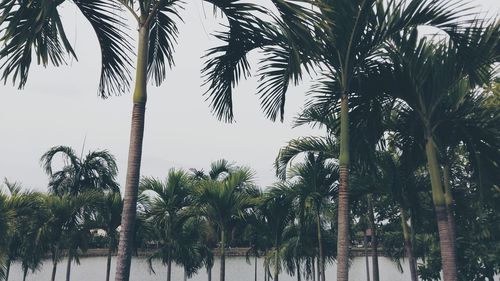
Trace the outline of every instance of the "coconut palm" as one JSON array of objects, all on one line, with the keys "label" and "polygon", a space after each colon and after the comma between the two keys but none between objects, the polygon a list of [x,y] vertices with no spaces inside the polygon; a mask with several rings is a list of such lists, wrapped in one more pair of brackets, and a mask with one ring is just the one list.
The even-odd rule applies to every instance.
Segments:
[{"label": "coconut palm", "polygon": [[154,178],[150,178],[146,177],[142,179],[140,185],[141,195],[145,195],[144,200],[140,201],[144,208],[144,214],[146,219],[155,225],[156,231],[161,245],[157,252],[148,260],[150,261],[154,258],[161,258],[163,264],[167,265],[167,280],[171,281],[171,269],[172,263],[180,255],[179,248],[178,233],[183,227],[190,215],[187,211],[187,207],[190,206],[192,200],[189,195],[191,183],[187,173],[181,170],[172,170],[168,171],[168,176],[164,182]]},{"label": "coconut palm", "polygon": [[497,50],[498,42],[498,24],[487,28],[475,27],[467,30],[459,41],[436,44],[424,39],[417,39],[417,31],[412,32],[410,36],[403,36],[401,40],[389,45],[389,56],[394,64],[394,71],[395,81],[400,81],[396,86],[395,96],[402,99],[407,107],[403,108],[402,112],[414,110],[417,125],[424,138],[425,150],[431,182],[433,199],[438,225],[443,266],[444,280],[457,280],[457,271],[454,241],[451,237],[446,204],[446,200],[441,179],[441,170],[439,164],[439,126],[448,112],[456,109],[471,92],[471,88],[479,84],[485,83],[494,72],[492,65],[498,58]]},{"label": "coconut palm", "polygon": [[[105,150],[91,151],[83,158],[77,156],[76,152],[71,147],[65,146],[57,146],[51,148],[42,156],[40,160],[45,171],[50,177],[49,188],[53,194],[60,195],[67,193],[74,195],[93,189],[105,191],[119,191],[119,187],[116,181],[117,167],[114,156]],[[65,161],[65,165],[58,171],[53,171],[53,164],[55,157],[60,154]]]},{"label": "coconut palm", "polygon": [[253,189],[253,172],[246,168],[235,168],[224,178],[220,180],[213,180],[209,179],[198,182],[193,194],[197,211],[199,215],[203,217],[215,226],[220,234],[220,254],[221,258],[220,273],[220,280],[225,281],[225,249],[227,241],[227,235],[230,228],[236,221],[242,219],[248,214],[248,209],[254,204],[249,191]]}]

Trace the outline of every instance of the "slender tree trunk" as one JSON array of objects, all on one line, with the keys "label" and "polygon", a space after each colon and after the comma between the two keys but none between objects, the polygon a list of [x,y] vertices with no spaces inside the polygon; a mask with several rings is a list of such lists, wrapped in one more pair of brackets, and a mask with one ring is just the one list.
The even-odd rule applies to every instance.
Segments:
[{"label": "slender tree trunk", "polygon": [[70,281],[71,268],[72,258],[71,254],[68,253],[68,258],[66,274],[66,281]]},{"label": "slender tree trunk", "polygon": [[220,251],[221,255],[220,274],[220,281],[225,281],[225,230],[223,227],[221,230],[221,242]]},{"label": "slender tree trunk", "polygon": [[341,98],[340,135],[340,152],[339,159],[340,181],[338,200],[338,230],[337,253],[337,281],[348,281],[348,273],[349,243],[349,193],[348,189],[350,157],[349,146],[349,119],[348,110],[349,112],[348,97],[345,91]]},{"label": "slender tree trunk", "polygon": [[324,269],[325,261],[323,245],[322,241],[321,224],[320,210],[317,208],[316,218],[317,228],[317,232],[318,246],[319,252],[318,269],[318,273],[319,281],[325,281],[325,274]]},{"label": "slender tree trunk", "polygon": [[263,265],[265,266],[263,266],[264,270],[263,269],[264,273],[264,281],[265,281],[269,280],[267,278],[267,271],[268,273],[267,268],[267,266],[265,260]]},{"label": "slender tree trunk", "polygon": [[367,247],[368,241],[368,237],[365,229],[364,234],[364,238],[363,242],[364,250],[365,259],[366,267],[367,281],[370,281],[370,270],[369,266],[368,249],[368,245]]},{"label": "slender tree trunk", "polygon": [[454,243],[451,239],[450,230],[446,208],[446,203],[441,182],[440,169],[438,164],[436,151],[431,133],[427,134],[426,152],[428,164],[428,169],[431,180],[432,192],[433,201],[436,213],[439,234],[440,242],[440,248],[442,261],[442,265],[444,281],[457,281],[457,274],[456,259]]},{"label": "slender tree trunk", "polygon": [[322,281],[321,270],[321,264],[320,266],[321,262],[319,257],[318,256],[317,263],[317,273],[318,281]]},{"label": "slender tree trunk", "polygon": [[28,268],[27,267],[23,269],[23,281],[26,281],[27,274],[28,272]]},{"label": "slender tree trunk", "polygon": [[8,281],[9,275],[10,273],[11,259],[9,258],[6,263],[6,268],[5,279],[3,280]]},{"label": "slender tree trunk", "polygon": [[184,271],[184,276],[183,280],[186,281],[187,281],[188,277],[187,279],[187,272],[185,268]]},{"label": "slender tree trunk", "polygon": [[[312,261],[312,275],[313,281],[316,281],[316,266],[315,264],[316,260],[313,256]],[[318,281],[319,281],[319,277],[318,276]]]},{"label": "slender tree trunk", "polygon": [[51,281],[55,281],[57,269],[57,263],[58,265],[57,261],[54,261],[53,264],[51,279]]},{"label": "slender tree trunk", "polygon": [[371,231],[372,245],[372,263],[373,279],[374,281],[378,281],[380,280],[379,273],[378,252],[378,246],[377,227],[375,222],[374,209],[372,196],[369,194],[367,197],[368,202],[369,216],[372,232]]},{"label": "slender tree trunk", "polygon": [[113,241],[110,235],[110,241],[108,247],[107,263],[106,276],[106,281],[109,281],[110,277],[111,263],[112,259],[113,247]]},{"label": "slender tree trunk", "polygon": [[171,281],[171,276],[172,262],[170,256],[167,264],[167,281]]},{"label": "slender tree trunk", "polygon": [[255,254],[254,259],[254,281],[257,281],[257,276],[258,272],[257,271],[257,254]]},{"label": "slender tree trunk", "polygon": [[278,281],[279,275],[279,251],[280,249],[278,233],[276,233],[275,238],[275,259],[274,270],[273,281]]},{"label": "slender tree trunk", "polygon": [[208,281],[212,281],[212,268],[213,267],[209,266],[207,268]]},{"label": "slender tree trunk", "polygon": [[456,237],[456,231],[455,220],[453,212],[453,206],[454,202],[453,197],[451,185],[451,181],[450,168],[449,164],[445,164],[443,168],[443,178],[445,190],[445,198],[447,214],[448,221],[450,229],[450,237],[452,241],[455,241]]},{"label": "slender tree trunk", "polygon": [[[138,47],[135,88],[134,92],[130,140],[125,191],[118,251],[115,281],[129,281],[132,250],[135,229],[136,209],[142,152],[145,116],[145,108],[147,97],[147,75],[149,32],[149,26],[141,23],[139,34]],[[144,20],[145,16],[141,16],[143,22]]]},{"label": "slender tree trunk", "polygon": [[297,269],[297,281],[301,281],[301,277],[300,262],[299,258],[295,258],[296,265]]},{"label": "slender tree trunk", "polygon": [[416,263],[413,252],[413,248],[411,240],[409,227],[407,223],[407,219],[406,212],[401,206],[400,208],[400,213],[402,224],[403,233],[404,239],[405,251],[407,256],[408,256],[410,272],[412,281],[418,281],[417,269],[416,268]]}]

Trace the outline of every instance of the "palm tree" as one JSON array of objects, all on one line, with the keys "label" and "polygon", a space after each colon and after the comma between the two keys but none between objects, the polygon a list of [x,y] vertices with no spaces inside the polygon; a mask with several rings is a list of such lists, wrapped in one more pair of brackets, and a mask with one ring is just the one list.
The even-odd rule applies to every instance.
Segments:
[{"label": "palm tree", "polygon": [[220,274],[220,281],[225,281],[225,249],[227,241],[227,234],[235,220],[243,219],[247,214],[247,210],[251,207],[253,203],[249,193],[250,189],[253,189],[253,172],[246,168],[234,168],[226,177],[219,180],[213,180],[209,179],[200,181],[194,191],[194,198],[197,211],[199,215],[203,217],[216,226],[220,234],[220,253],[221,257]]},{"label": "palm tree", "polygon": [[[378,75],[385,69],[384,62],[380,62],[377,56],[386,41],[406,28],[419,25],[429,25],[448,28],[454,26],[453,22],[457,20],[457,12],[463,10],[460,5],[455,6],[447,2],[425,1],[420,0],[406,1],[360,0],[355,1],[347,0],[336,0],[332,1],[319,1],[317,6],[323,17],[322,25],[314,27],[317,35],[315,42],[321,47],[310,49],[314,52],[320,50],[320,53],[309,55],[325,69],[324,79],[319,80],[324,87],[316,87],[316,95],[312,97],[311,102],[318,104],[326,111],[337,110],[337,117],[340,121],[340,132],[339,140],[340,144],[339,159],[340,176],[339,197],[337,259],[337,278],[341,281],[348,281],[348,262],[349,240],[348,236],[349,214],[348,204],[349,192],[348,186],[349,178],[349,168],[351,161],[349,145],[350,141],[349,124],[349,97],[356,96],[356,91],[352,86],[359,77]],[[267,78],[270,84],[276,84],[288,78],[282,74],[290,72],[273,71],[275,74]],[[267,100],[266,106],[276,110],[283,109],[284,99]],[[280,69],[287,68],[287,65],[273,64]],[[280,94],[284,97],[286,86]]]},{"label": "palm tree", "polygon": [[280,254],[283,232],[288,223],[293,219],[294,215],[292,211],[292,206],[294,198],[290,196],[291,192],[290,187],[285,184],[278,183],[265,192],[260,201],[258,207],[263,216],[270,231],[272,239],[274,240],[274,262],[273,280],[278,280],[280,268]]},{"label": "palm tree", "polygon": [[[2,214],[0,231],[2,231],[2,239],[0,243],[0,247],[2,252],[0,259],[5,258],[5,263],[1,262],[0,274],[4,276],[4,280],[7,281],[10,273],[10,267],[12,262],[20,259],[25,258],[24,245],[28,230],[33,230],[31,224],[39,225],[37,221],[32,221],[32,218],[44,218],[45,214],[44,210],[39,198],[39,194],[28,191],[23,191],[22,185],[17,182],[11,182],[6,179],[4,181],[8,194],[0,190]],[[39,243],[36,245],[43,245],[43,243]],[[40,217],[35,216],[38,213]],[[3,267],[5,264],[5,271]]]},{"label": "palm tree", "polygon": [[[65,193],[75,195],[93,189],[105,191],[108,190],[114,192],[119,191],[119,187],[115,179],[118,171],[114,156],[105,150],[93,151],[89,152],[84,158],[78,156],[72,148],[67,146],[57,146],[51,148],[42,156],[40,160],[45,171],[50,177],[49,188],[52,193],[60,196]],[[52,167],[54,159],[57,154],[61,154],[66,164],[58,171],[54,172]]]},{"label": "palm tree", "polygon": [[[132,63],[131,59],[132,47],[125,31],[127,21],[119,14],[123,10],[128,11],[136,21],[138,28],[138,34],[130,141],[123,215],[119,247],[116,280],[129,280],[130,262],[140,173],[147,93],[147,85],[149,78],[159,87],[165,79],[166,68],[174,65],[173,54],[178,32],[176,19],[180,18],[179,10],[185,2],[177,0],[104,0],[84,1],[78,0],[73,2],[93,28],[101,50],[101,74],[98,93],[103,97],[128,91],[132,74],[128,73]],[[4,47],[0,52],[0,58],[4,63],[0,66],[3,70],[2,77],[5,81],[10,78],[22,89],[26,83],[33,56],[37,57],[38,64],[58,66],[65,63],[65,54],[76,57],[74,50],[65,33],[58,9],[67,1],[61,0],[53,2],[42,1],[31,3],[8,0],[0,4],[0,25],[4,32],[0,40]],[[228,114],[232,116],[231,94],[233,88],[241,76],[246,76],[248,71],[246,53],[263,45],[264,38],[257,30],[267,25],[256,13],[262,14],[266,12],[255,5],[236,1],[214,0],[204,0],[216,7],[215,14],[221,11],[227,18],[229,31],[217,34],[218,38],[224,41],[225,45],[210,50],[207,55],[210,59],[206,64],[204,71],[210,89],[214,89],[212,104],[216,107],[222,106],[215,112],[220,115]]]},{"label": "palm tree", "polygon": [[431,178],[432,194],[438,225],[444,276],[444,280],[457,280],[457,272],[455,248],[453,239],[450,234],[445,194],[444,195],[439,162],[439,126],[448,111],[454,111],[471,92],[471,88],[478,84],[480,85],[489,79],[494,71],[492,64],[497,60],[498,32],[499,24],[484,29],[475,27],[465,32],[463,36],[454,42],[436,44],[423,39],[418,40],[416,30],[408,37],[403,36],[401,40],[389,45],[388,55],[394,64],[394,81],[400,81],[395,86],[395,96],[402,99],[407,106],[401,112],[415,111],[417,125],[424,137],[425,148],[429,174]]},{"label": "palm tree", "polygon": [[43,222],[42,233],[47,242],[53,264],[52,275],[51,280],[54,281],[57,270],[57,266],[61,258],[62,251],[65,247],[68,252],[68,258],[66,280],[69,281],[71,267],[71,263],[75,258],[78,262],[78,255],[77,250],[85,245],[86,239],[89,232],[86,226],[84,226],[85,220],[82,209],[89,206],[95,201],[96,195],[91,193],[84,193],[74,196],[67,194],[61,196],[47,195],[43,197],[44,205],[49,214],[48,219]]},{"label": "palm tree", "polygon": [[157,238],[161,243],[160,249],[152,255],[149,260],[151,265],[152,258],[161,258],[162,262],[167,265],[167,281],[171,281],[171,269],[172,263],[180,254],[179,249],[180,241],[178,241],[178,231],[183,228],[186,221],[190,216],[186,209],[191,203],[191,199],[189,195],[191,183],[187,173],[181,170],[169,170],[167,178],[164,183],[158,179],[146,177],[142,179],[140,185],[141,195],[144,195],[144,200],[140,200],[143,206],[146,219],[155,225],[158,237]]},{"label": "palm tree", "polygon": [[95,220],[97,225],[106,232],[106,234],[108,241],[108,253],[107,260],[106,277],[106,281],[109,281],[111,266],[112,253],[117,249],[117,243],[118,233],[117,229],[120,225],[121,221],[121,214],[123,207],[123,203],[120,192],[112,192],[110,193],[103,193],[98,199],[96,206],[97,212]]},{"label": "palm tree", "polygon": [[[336,192],[337,184],[339,177],[337,164],[333,162],[327,162],[325,157],[322,153],[316,154],[309,152],[306,156],[304,163],[297,164],[291,167],[288,175],[291,181],[296,180],[296,184],[292,190],[300,203],[298,208],[303,209],[309,209],[314,215],[316,221],[319,259],[319,269],[320,274],[318,277],[320,281],[325,281],[325,254],[322,236],[322,220],[321,216],[324,207],[332,199]],[[305,219],[301,216],[300,220]]]}]

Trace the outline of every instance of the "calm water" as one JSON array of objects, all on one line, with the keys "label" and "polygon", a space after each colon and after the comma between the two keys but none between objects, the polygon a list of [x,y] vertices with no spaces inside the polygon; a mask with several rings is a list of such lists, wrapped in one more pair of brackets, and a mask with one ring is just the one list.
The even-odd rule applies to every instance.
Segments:
[{"label": "calm water", "polygon": [[[91,258],[82,258],[80,265],[73,264],[72,268],[71,277],[71,281],[84,281],[105,280],[106,261],[106,257],[93,257]],[[253,258],[250,265],[247,263],[244,257],[232,257],[226,259],[226,280],[231,281],[254,281],[254,273]],[[150,273],[148,265],[146,260],[141,258],[135,258],[132,260],[131,281],[153,281],[166,280],[166,268],[159,263],[154,263],[154,267],[156,274]],[[381,257],[379,260],[381,280],[400,281],[410,281],[410,276],[406,264],[403,264],[404,273],[399,272],[396,265],[386,258]],[[365,263],[364,258],[355,258],[352,262],[350,270],[349,280],[354,281],[366,281]],[[52,266],[51,260],[47,260],[37,272],[28,275],[27,281],[50,281]],[[16,263],[12,265],[9,281],[22,281],[22,273],[20,265]],[[65,281],[66,262],[64,259],[58,266],[56,281]],[[172,281],[183,281],[183,271],[181,267],[173,266]],[[326,273],[327,280],[335,280],[336,276],[336,269],[334,264],[329,264]],[[203,269],[189,280],[196,281],[207,281],[207,272]],[[217,281],[219,278],[219,265],[217,260],[212,272],[212,280]],[[258,280],[263,280],[262,260],[258,259]],[[280,275],[280,281],[295,281],[297,277],[291,277],[284,273]],[[115,260],[113,257],[111,274],[112,280],[114,280]]]}]

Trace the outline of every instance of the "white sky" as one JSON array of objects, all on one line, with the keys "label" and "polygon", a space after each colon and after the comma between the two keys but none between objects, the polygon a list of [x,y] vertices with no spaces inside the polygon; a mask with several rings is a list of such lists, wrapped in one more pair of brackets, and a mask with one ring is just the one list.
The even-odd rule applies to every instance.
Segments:
[{"label": "white sky", "polygon": [[[306,81],[298,87],[290,89],[287,96],[285,123],[274,123],[266,119],[262,113],[256,93],[257,82],[255,77],[241,83],[235,90],[234,101],[236,123],[230,124],[221,123],[211,114],[209,106],[202,94],[200,71],[203,61],[201,57],[208,48],[219,42],[210,35],[216,25],[211,18],[211,7],[205,4],[206,14],[199,1],[187,1],[186,8],[182,13],[185,24],[179,23],[180,36],[175,55],[176,66],[169,72],[165,83],[159,88],[150,85],[147,109],[141,174],[164,178],[169,168],[207,168],[211,162],[223,158],[253,168],[257,174],[257,183],[264,187],[275,181],[273,163],[279,149],[288,141],[299,136],[319,135],[323,132],[304,127],[291,129],[291,120],[300,110],[310,83]],[[119,183],[124,187],[129,139],[131,104],[131,94],[101,100],[97,95],[99,76],[100,57],[97,42],[89,25],[70,4],[63,11],[65,27],[71,42],[76,43],[76,52],[80,61],[71,60],[68,66],[44,69],[33,65],[27,86],[21,92],[10,85],[0,85],[0,179],[6,176],[9,180],[22,182],[25,187],[38,190],[46,190],[48,179],[41,169],[39,162],[41,155],[54,145],[68,145],[80,152],[86,136],[85,153],[89,150],[106,149],[116,156],[119,169]],[[490,15],[499,14],[500,0],[476,0],[471,2]],[[258,54],[252,54],[251,61],[255,70]],[[135,27],[132,21],[130,35],[135,36]]]}]

